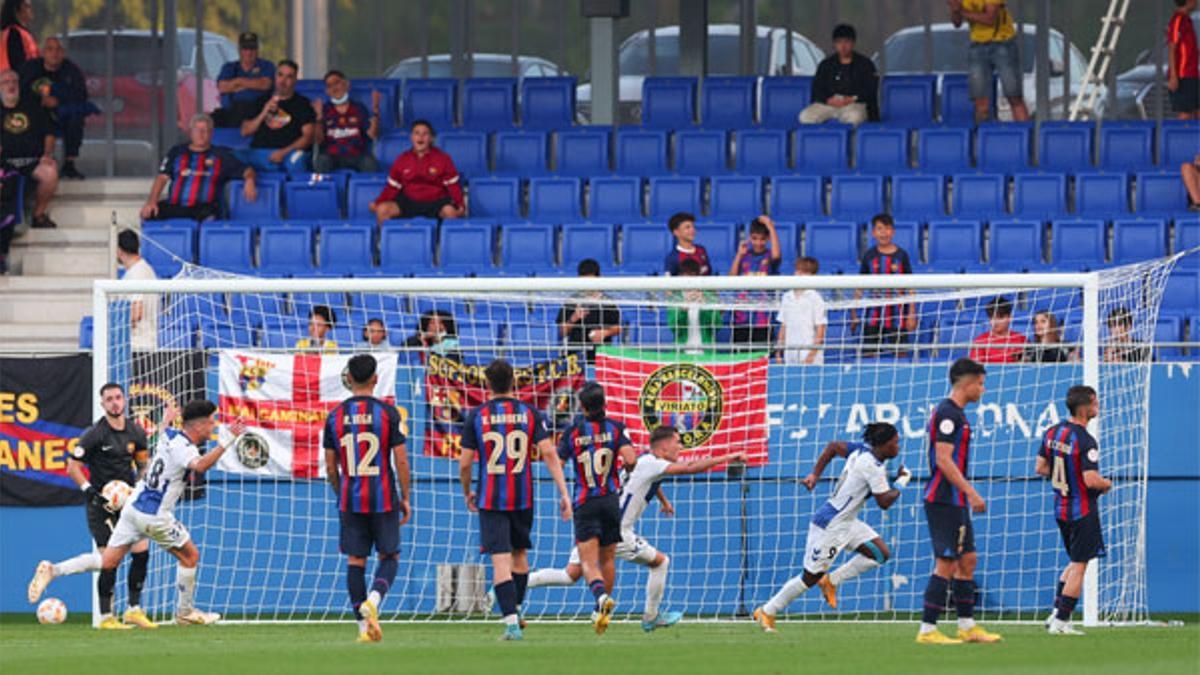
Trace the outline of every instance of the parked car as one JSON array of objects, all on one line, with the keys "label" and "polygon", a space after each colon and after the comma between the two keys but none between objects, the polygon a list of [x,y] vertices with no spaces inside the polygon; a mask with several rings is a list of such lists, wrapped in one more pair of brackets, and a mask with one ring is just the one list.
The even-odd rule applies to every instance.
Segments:
[{"label": "parked car", "polygon": [[[1070,94],[1072,101],[1081,87],[1088,63],[1083,53],[1073,44],[1069,44],[1070,55],[1070,74],[1066,73],[1066,51],[1068,43],[1060,32],[1052,28],[1050,32],[1049,57],[1049,76],[1050,118],[1065,118],[1063,101],[1066,81],[1070,81]],[[882,53],[877,52],[873,57],[883,75],[921,74],[926,72],[925,53],[925,26],[919,25],[905,28],[894,33],[885,41]],[[957,28],[950,23],[938,23],[931,26],[932,50],[932,74],[966,73],[969,36],[966,23]],[[1020,49],[1023,73],[1023,95],[1030,114],[1034,114],[1037,106],[1036,85],[1036,27],[1026,24],[1024,28]],[[998,116],[1003,119],[1012,119],[1006,98],[1000,97],[998,101]],[[1103,91],[1097,105],[1102,108],[1105,104]]]},{"label": "parked car", "polygon": [[[786,75],[812,75],[825,54],[811,39],[792,31],[792,62],[787,62],[787,30],[778,27],[756,26],[754,74],[761,76]],[[620,120],[629,123],[640,123],[643,80],[650,75],[650,30],[642,30],[630,36],[619,47],[618,56]],[[733,24],[712,24],[708,26],[707,61],[707,75],[731,76],[740,74],[740,26]],[[679,29],[678,25],[655,28],[655,76],[679,76]],[[591,83],[583,83],[577,89],[577,110],[582,121],[590,119],[591,101]]]},{"label": "parked car", "polygon": [[[1168,52],[1165,44],[1156,37],[1155,47],[1143,50],[1137,57],[1133,67],[1118,75],[1116,79],[1116,116],[1122,119],[1147,119],[1156,117],[1159,103],[1161,99],[1165,118],[1172,118],[1176,116],[1171,109],[1166,86],[1168,67]],[[1159,49],[1161,53],[1162,74],[1160,80],[1157,74],[1157,67],[1154,49]],[[1196,32],[1200,34],[1200,10],[1190,16]]]},{"label": "parked car", "polygon": [[[512,77],[511,54],[477,53],[472,55],[471,66],[471,77]],[[545,59],[534,56],[518,55],[518,78],[566,75],[567,73],[557,65]],[[400,61],[386,70],[384,77],[394,79],[422,78],[421,57],[411,57]],[[428,56],[428,78],[444,78],[453,77],[450,54],[433,54]]]}]

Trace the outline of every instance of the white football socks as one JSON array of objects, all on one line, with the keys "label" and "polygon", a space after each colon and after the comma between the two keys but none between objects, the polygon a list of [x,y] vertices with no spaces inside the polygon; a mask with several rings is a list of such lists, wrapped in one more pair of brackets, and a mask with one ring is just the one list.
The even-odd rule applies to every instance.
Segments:
[{"label": "white football socks", "polygon": [[975,627],[976,623],[973,618],[961,618],[961,617],[957,619],[957,628],[963,631],[967,631]]},{"label": "white football socks", "polygon": [[101,555],[97,552],[85,553],[53,565],[54,576],[58,576],[71,575],[86,572],[93,572],[101,569]]},{"label": "white football socks", "polygon": [[834,586],[838,586],[845,582],[880,566],[880,563],[873,559],[866,556],[856,555],[829,575],[829,580]]},{"label": "white football socks", "polygon": [[789,604],[810,588],[803,581],[803,575],[797,575],[787,581],[784,585],[763,607],[764,611],[770,616],[774,616],[789,605]]},{"label": "white football socks", "polygon": [[528,579],[527,587],[531,588],[549,586],[571,586],[575,584],[577,580],[573,580],[565,570],[559,569],[539,569],[530,573]]},{"label": "white football socks", "polygon": [[375,607],[377,612],[381,606],[382,597],[377,591],[373,590],[368,594],[368,599]]},{"label": "white football socks", "polygon": [[664,556],[664,560],[659,566],[649,568],[646,596],[643,619],[645,621],[652,621],[658,616],[660,604],[664,594],[670,561],[669,557]]},{"label": "white football socks", "polygon": [[190,568],[179,565],[177,569],[177,582],[178,596],[176,614],[183,615],[193,610],[194,595],[197,570],[196,566]]}]

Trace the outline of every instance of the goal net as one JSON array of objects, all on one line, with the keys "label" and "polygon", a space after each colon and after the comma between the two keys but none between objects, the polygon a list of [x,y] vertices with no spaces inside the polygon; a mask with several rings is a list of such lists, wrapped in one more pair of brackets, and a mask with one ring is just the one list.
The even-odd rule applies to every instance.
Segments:
[{"label": "goal net", "polygon": [[[987,502],[987,512],[974,517],[979,556],[977,609],[988,620],[1040,620],[1051,605],[1057,576],[1067,561],[1051,511],[1050,487],[1032,470],[1042,431],[1065,417],[1064,394],[1073,383],[1098,388],[1102,409],[1095,423],[1103,472],[1116,486],[1099,500],[1108,556],[1091,567],[1083,601],[1088,623],[1147,619],[1145,544],[1149,379],[1157,308],[1173,259],[1086,274],[1048,275],[787,276],[744,278],[264,279],[232,276],[188,265],[173,279],[154,282],[100,281],[95,286],[95,379],[127,383],[134,413],[151,429],[168,401],[214,400],[225,421],[241,416],[251,429],[208,475],[192,481],[176,512],[202,551],[196,605],[238,619],[254,621],[349,621],[335,499],[325,480],[320,431],[327,410],[348,395],[338,376],[351,354],[372,351],[380,360],[379,396],[395,403],[404,418],[413,480],[413,519],[403,528],[400,571],[383,607],[384,619],[486,619],[489,568],[479,552],[476,519],[462,504],[455,458],[463,413],[486,398],[481,368],[497,356],[518,367],[518,396],[544,410],[552,429],[563,429],[575,411],[573,392],[591,378],[606,385],[610,413],[626,423],[639,450],[655,425],[680,429],[687,458],[744,449],[748,465],[667,481],[663,487],[676,512],[670,518],[650,504],[637,526],[638,533],[672,559],[663,606],[697,619],[744,616],[802,568],[808,522],[832,490],[842,462],[836,460],[812,492],[800,484],[827,441],[858,440],[867,422],[891,421],[901,433],[901,451],[888,473],[902,463],[916,475],[897,503],[886,513],[869,502],[861,515],[889,543],[894,559],[840,587],[840,608],[832,612],[813,591],[788,607],[790,618],[909,621],[918,612],[933,561],[921,501],[929,472],[927,428],[932,408],[948,394],[948,367],[969,352],[987,362],[986,394],[966,411],[972,427],[971,478]],[[539,465],[532,567],[564,568],[573,544],[572,527],[557,517],[553,484]],[[530,589],[524,612],[537,618],[580,619],[591,613],[590,595],[580,586]],[[173,558],[156,549],[142,604],[157,618],[169,617],[175,602]],[[647,569],[618,561],[616,593],[620,610],[641,614]],[[132,310],[158,321],[153,345],[130,328]],[[815,317],[813,294],[824,302],[824,329],[808,331],[800,319]],[[778,349],[780,307],[792,307],[785,318],[787,351]],[[1011,331],[1030,338],[1025,346],[1003,337],[1009,308]],[[993,342],[973,344],[987,332]]]}]

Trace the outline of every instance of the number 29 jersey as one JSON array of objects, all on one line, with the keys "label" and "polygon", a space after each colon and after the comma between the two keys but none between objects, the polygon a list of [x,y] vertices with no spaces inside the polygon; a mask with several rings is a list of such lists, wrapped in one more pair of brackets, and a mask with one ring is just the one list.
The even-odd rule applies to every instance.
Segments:
[{"label": "number 29 jersey", "polygon": [[336,453],[339,474],[338,502],[340,511],[358,513],[386,513],[398,508],[400,503],[392,459],[391,448],[405,443],[406,439],[400,429],[399,414],[394,406],[376,398],[356,396],[345,400],[330,412],[325,423],[323,447]]},{"label": "number 29 jersey", "polygon": [[540,412],[524,402],[511,398],[495,398],[471,410],[464,419],[461,441],[461,449],[475,451],[477,467],[476,503],[479,509],[499,511],[519,511],[533,508],[533,483],[531,465],[532,455],[538,443],[548,438],[550,433]]}]

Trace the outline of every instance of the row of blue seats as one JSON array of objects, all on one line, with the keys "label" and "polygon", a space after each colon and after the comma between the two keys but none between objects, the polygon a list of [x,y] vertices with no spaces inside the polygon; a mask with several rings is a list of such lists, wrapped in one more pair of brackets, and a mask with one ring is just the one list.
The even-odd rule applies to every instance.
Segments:
[{"label": "row of blue seats", "polygon": [[[773,176],[768,182],[757,176],[716,176],[709,181],[693,176],[652,177],[647,184],[637,177],[599,177],[586,182],[576,177],[534,178],[526,184],[517,177],[478,178],[467,183],[468,218],[562,223],[588,220],[618,223],[667,218],[681,211],[722,219],[747,220],[765,211],[780,219],[799,220],[828,215],[839,219],[864,220],[885,210],[903,218],[925,220],[946,215],[986,219],[1015,215],[1045,220],[1070,214],[1110,219],[1129,215],[1187,217],[1188,196],[1177,172],[1144,172],[1133,175],[1109,172],[1069,174],[1034,172],[1017,174],[1012,180],[1000,173],[906,174],[891,176],[847,174],[826,178],[820,175]],[[241,181],[230,181],[227,212],[232,220],[293,218],[312,220],[373,217],[368,206],[386,186],[385,176],[334,174],[335,180],[262,181],[255,202],[245,200]]]}]

